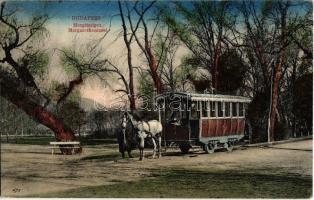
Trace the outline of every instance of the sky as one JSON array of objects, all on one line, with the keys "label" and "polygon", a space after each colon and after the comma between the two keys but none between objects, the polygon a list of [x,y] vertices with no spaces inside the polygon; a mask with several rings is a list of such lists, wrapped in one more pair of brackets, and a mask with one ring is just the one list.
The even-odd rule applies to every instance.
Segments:
[{"label": "sky", "polygon": [[[7,8],[13,8],[18,7],[17,13],[19,20],[27,20],[34,15],[46,14],[50,17],[46,27],[49,32],[49,36],[44,41],[41,48],[45,48],[50,55],[50,61],[48,69],[48,76],[46,80],[48,83],[52,81],[67,82],[75,77],[65,73],[55,49],[67,47],[74,48],[80,50],[84,49],[84,45],[93,40],[100,38],[104,33],[95,32],[83,33],[70,32],[68,28],[74,28],[74,23],[100,24],[102,28],[110,31],[100,45],[102,49],[104,58],[108,58],[113,62],[127,75],[127,66],[126,55],[127,53],[123,39],[119,34],[122,28],[117,1],[60,1],[7,1]],[[107,77],[110,86],[94,77],[89,77],[80,88],[81,97],[92,99],[98,103],[104,105],[111,105],[119,96],[112,90],[122,88],[122,84],[112,77]],[[136,44],[132,44],[133,58],[133,62],[134,66],[143,66],[145,69],[145,60],[139,48]],[[181,46],[175,58],[175,62],[178,66],[182,57],[188,53],[187,49]],[[97,16],[100,20],[79,20],[73,19],[73,16]],[[146,16],[149,18],[153,16],[153,11],[149,11]],[[184,5],[189,7],[191,2],[185,0]],[[156,3],[160,5],[168,3],[164,1]],[[257,1],[259,5],[261,1]],[[132,2],[127,3],[132,4]]]},{"label": "sky", "polygon": [[[119,10],[117,1],[64,1],[58,0],[60,1],[9,1],[8,4],[13,7],[17,5],[20,8],[22,8],[20,14],[26,16],[35,11],[44,12],[48,14],[52,19],[54,21],[66,22],[70,21],[72,16],[99,16],[102,18],[101,22],[105,22],[111,19],[112,16],[116,16],[113,18],[114,23],[120,23],[120,17],[115,15],[119,14]],[[146,14],[146,16],[150,16],[154,12],[149,10]],[[131,5],[135,2],[128,2],[129,5]],[[162,4],[166,2],[160,2],[155,4]]]},{"label": "sky", "polygon": [[[58,54],[55,49],[60,49],[64,47],[68,47],[80,50],[88,43],[103,36],[105,33],[91,32],[89,33],[85,32],[81,33],[69,32],[69,28],[74,28],[73,23],[90,24],[101,24],[102,27],[110,31],[100,45],[103,51],[103,57],[108,58],[118,66],[124,73],[127,78],[127,61],[126,57],[127,51],[122,37],[118,36],[122,29],[120,16],[116,16],[119,13],[117,1],[108,2],[92,1],[9,1],[6,6],[9,8],[18,8],[18,19],[26,21],[34,15],[46,14],[50,17],[46,27],[49,32],[49,37],[46,37],[41,47],[47,50],[50,55],[50,62],[48,68],[48,73],[46,81],[48,85],[53,81],[66,82],[76,77],[66,73],[60,62]],[[123,87],[121,82],[117,81],[117,78],[108,76],[109,85],[94,77],[88,77],[80,87],[80,93],[83,98],[91,99],[100,104],[107,106],[114,105],[121,94],[114,93],[112,89],[120,89]],[[145,60],[138,46],[132,43],[133,61],[133,65],[145,67]],[[73,16],[96,16],[100,18],[99,20],[79,20],[73,19]],[[176,63],[180,62],[181,57],[187,53],[187,50],[182,47],[176,59]],[[146,13],[148,18],[152,16],[152,13]]]},{"label": "sky", "polygon": [[117,8],[114,2],[110,2],[88,1],[9,1],[8,3],[11,7],[16,5],[20,8],[22,8],[26,15],[34,11],[40,10],[45,12],[55,19],[64,20],[72,16],[81,15],[85,15],[107,17],[116,14]]}]

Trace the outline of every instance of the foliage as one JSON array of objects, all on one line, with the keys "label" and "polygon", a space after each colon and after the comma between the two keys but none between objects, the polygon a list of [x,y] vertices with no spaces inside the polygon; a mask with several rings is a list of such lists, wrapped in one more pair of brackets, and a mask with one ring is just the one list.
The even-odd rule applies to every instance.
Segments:
[{"label": "foliage", "polygon": [[[312,40],[308,33],[311,32],[312,23],[310,18],[311,14],[312,6],[306,3],[299,2],[295,4],[289,1],[250,2],[244,1],[239,5],[239,11],[243,18],[244,32],[242,26],[239,26],[238,31],[243,33],[243,46],[239,45],[235,45],[237,50],[243,53],[244,59],[247,63],[246,67],[244,87],[247,94],[253,98],[249,111],[249,116],[253,129],[253,135],[257,137],[257,141],[265,141],[267,137],[268,117],[271,116],[271,122],[275,122],[275,138],[280,139],[290,136],[291,130],[295,131],[300,128],[294,114],[296,111],[293,102],[298,100],[294,95],[296,79],[307,71],[311,72],[311,65],[312,51],[305,43]],[[270,115],[269,104],[274,101],[278,96],[278,102]],[[274,95],[274,88],[280,88]],[[270,91],[272,91],[272,101],[270,97]]]},{"label": "foliage", "polygon": [[231,2],[223,1],[201,1],[199,2],[192,2],[187,5],[187,4],[180,2],[175,2],[175,8],[178,14],[178,17],[172,16],[170,12],[164,12],[162,19],[180,39],[185,46],[189,49],[195,58],[197,58],[200,63],[212,74],[211,82],[207,83],[204,82],[200,83],[196,83],[193,85],[197,85],[198,90],[203,90],[210,86],[204,86],[210,84],[218,90],[219,90],[218,80],[222,78],[218,77],[220,69],[220,57],[229,47],[227,38],[233,34],[231,30],[235,25],[235,21],[236,17],[233,13]]},{"label": "foliage", "polygon": [[194,56],[190,54],[185,56],[182,59],[181,63],[181,67],[180,71],[181,69],[180,77],[185,78],[190,74],[193,73],[191,72],[197,69],[197,68],[200,64],[199,59],[198,59],[194,57],[192,57]]},{"label": "foliage", "polygon": [[[44,125],[52,130],[55,134],[57,140],[61,140],[65,139],[70,140],[74,140],[75,136],[72,130],[67,127],[62,121],[58,119],[54,113],[47,109],[48,104],[50,104],[50,100],[40,89],[42,85],[39,84],[36,79],[36,73],[42,73],[44,68],[48,62],[47,56],[46,56],[40,51],[36,51],[33,49],[40,49],[41,43],[46,31],[45,25],[49,16],[40,14],[34,16],[31,20],[27,22],[29,18],[26,14],[25,18],[17,15],[20,8],[15,7],[11,9],[10,4],[6,8],[7,2],[2,2],[0,9],[0,20],[1,24],[0,39],[1,52],[2,56],[0,62],[7,64],[8,70],[1,71],[1,76],[0,83],[2,88],[0,95],[18,107],[22,111],[23,111],[32,119]],[[15,75],[9,72],[7,71],[15,72]]]},{"label": "foliage", "polygon": [[211,77],[205,66],[202,63],[198,57],[196,57],[192,54],[182,57],[182,61],[180,66],[180,70],[177,71],[176,76],[177,81],[178,79],[178,84],[182,84],[183,83],[187,80],[191,82],[197,92],[204,92],[204,90],[209,89],[211,81]]},{"label": "foliage", "polygon": [[267,142],[267,129],[266,129],[268,121],[267,122],[268,117],[269,105],[270,94],[270,90],[268,88],[268,90],[264,92],[260,92],[256,94],[249,105],[248,110],[248,119],[249,119],[252,126],[252,141],[253,143],[258,142]]},{"label": "foliage", "polygon": [[74,50],[70,48],[64,48],[60,58],[61,63],[64,68],[65,72],[71,75],[77,75],[78,72],[79,74],[80,66],[82,65],[83,61],[83,57],[82,55],[78,53]]},{"label": "foliage", "polygon": [[4,98],[0,97],[0,110],[2,114],[0,116],[0,126],[2,127],[0,131],[1,135],[33,135],[38,134],[45,133],[41,130],[40,130],[38,126],[39,124],[31,119],[23,112],[14,105],[12,104],[6,100]]},{"label": "foliage", "polygon": [[[18,15],[12,15],[19,9],[13,8],[8,8],[10,7],[6,8],[5,13],[10,13],[9,17],[6,18],[7,22],[16,27],[20,27],[21,28],[18,28],[23,30],[25,35],[30,35],[32,36],[28,39],[27,48],[36,46],[36,44],[40,43],[43,39],[49,36],[49,32],[45,26],[43,26],[48,19],[47,15],[42,13],[38,13],[33,16],[29,18],[29,17],[22,18],[17,16]],[[8,41],[14,41],[15,39],[15,33],[13,29],[12,28],[1,23],[0,26],[0,38],[3,42]]]},{"label": "foliage", "polygon": [[105,113],[101,111],[97,111],[93,113],[94,117],[94,123],[95,123],[97,128],[95,134],[98,138],[99,137],[103,134],[103,124],[105,120]]},{"label": "foliage", "polygon": [[[156,74],[161,76],[163,82],[169,90],[186,91],[189,83],[194,85],[193,91],[202,92],[206,89],[212,89],[214,82],[218,82],[219,88],[218,92],[249,96],[253,99],[249,109],[249,117],[252,122],[256,141],[265,140],[270,100],[276,66],[283,59],[277,86],[279,86],[277,113],[277,132],[287,132],[299,123],[306,121],[308,128],[312,127],[312,115],[310,111],[312,98],[312,54],[312,23],[312,3],[308,2],[274,1],[256,2],[250,1],[237,2],[223,1],[199,1],[195,2],[176,2],[169,4],[148,3],[153,6],[148,8],[147,13],[154,15],[152,20],[146,13],[144,19],[140,17],[147,2],[133,3],[125,3],[120,17],[126,20],[125,38],[129,40],[125,46],[130,47],[139,39],[145,47],[143,54],[148,53],[147,49],[153,49],[153,53],[158,63]],[[44,100],[41,86],[38,78],[43,77],[50,59],[47,51],[39,47],[48,33],[44,23],[49,19],[46,15],[39,14],[32,17],[21,18],[15,14],[19,11],[7,6],[3,14],[0,26],[0,36],[1,52],[8,59],[0,58],[1,70],[13,72],[12,81],[27,84],[23,92],[33,98],[33,94],[39,93],[34,99],[41,105]],[[87,77],[97,77],[106,81],[106,75],[114,73],[119,81],[123,81],[124,88],[115,90],[127,94],[133,93],[133,79],[136,75],[125,78],[124,72],[104,58],[100,39],[79,46],[63,47],[59,49],[60,62],[69,76],[74,79],[68,83],[53,82],[47,93],[51,101],[59,101],[63,97],[67,100],[63,106],[69,118],[63,116],[69,123],[78,124],[71,120],[80,109],[77,104],[80,97],[79,92],[76,87],[83,83]],[[149,103],[153,102],[154,87],[153,74],[148,71],[140,71],[138,86],[139,94],[146,97]],[[183,45],[190,51],[177,64],[176,62],[181,55],[176,53]],[[156,22],[155,30],[149,25],[145,28],[145,23]],[[148,43],[142,41],[145,37],[145,29],[148,33]],[[98,121],[117,118],[108,115]],[[135,68],[130,59],[129,72]],[[133,31],[129,24],[138,21],[138,26],[134,23]],[[145,64],[152,63],[153,58],[149,58]],[[7,63],[12,57],[16,62]],[[136,5],[128,11],[127,6]],[[134,100],[132,95],[128,95],[130,101]],[[127,10],[131,15],[126,14]]]},{"label": "foliage", "polygon": [[121,130],[121,118],[122,114],[118,111],[113,110],[109,111],[95,111],[91,113],[91,120],[96,126],[95,132],[92,136],[92,137],[97,138],[110,138],[114,137],[115,138],[117,133]]},{"label": "foliage", "polygon": [[80,135],[80,127],[86,123],[86,112],[81,108],[77,102],[68,101],[63,104],[60,109],[63,112],[59,112],[58,115],[72,130],[76,130]]},{"label": "foliage", "polygon": [[158,66],[158,72],[160,75],[163,81],[163,89],[174,91],[177,86],[177,80],[175,75],[179,67],[178,64],[175,64],[175,60],[180,43],[179,39],[178,38],[175,34],[170,28],[165,25],[164,25],[160,27],[162,31],[161,31],[156,34],[154,49],[155,54],[158,61],[157,68]]},{"label": "foliage", "polygon": [[94,75],[101,77],[100,75],[105,75],[104,72],[108,72],[109,65],[113,65],[105,58],[103,58],[103,49],[99,45],[102,39],[103,38],[96,39],[84,44],[79,45],[77,48],[76,43],[79,43],[79,41],[73,41],[73,45],[70,47],[64,47],[61,49],[59,49],[60,55],[60,62],[61,64],[69,75],[76,75],[83,76],[84,79],[89,76]]},{"label": "foliage", "polygon": [[305,75],[309,75],[307,74],[313,73],[312,61],[308,59],[301,59],[301,62],[298,68],[298,72],[297,72],[299,76],[299,77]]},{"label": "foliage", "polygon": [[[57,81],[52,81],[49,88],[47,92],[47,95],[55,102],[57,102],[63,94],[67,91],[68,87],[65,83],[61,83]],[[79,102],[80,96],[80,91],[76,89],[74,89],[69,95],[67,98],[67,101],[72,102]]]},{"label": "foliage", "polygon": [[44,51],[43,50],[39,50],[33,51],[35,50],[29,50],[27,54],[26,54],[21,58],[20,58],[18,62],[22,64],[20,65],[26,66],[32,74],[40,77],[43,76],[47,68],[49,62],[49,58],[48,54]]},{"label": "foliage", "polygon": [[150,75],[149,74],[144,72],[141,77],[139,81],[138,92],[139,90],[139,100],[142,100],[143,105],[141,106],[147,107],[147,106],[151,108],[152,104],[154,100],[154,95],[155,91],[153,81]]},{"label": "foliage", "polygon": [[235,93],[235,91],[241,87],[243,83],[243,80],[246,69],[246,64],[242,59],[235,49],[232,49],[227,51],[221,56],[220,71],[220,80],[219,78],[220,91],[229,94]]},{"label": "foliage", "polygon": [[302,76],[296,80],[294,94],[294,101],[293,103],[295,107],[295,116],[301,121],[305,121],[308,128],[312,130],[312,124],[313,114],[312,110],[313,98],[313,75],[314,74],[310,73]]},{"label": "foliage", "polygon": [[[27,136],[27,137],[19,135],[20,136],[14,136],[14,138],[8,141],[6,141],[5,142],[10,143],[18,144],[29,145],[46,145],[50,143],[48,142],[55,141],[55,137],[52,136],[52,134],[48,136],[43,136],[39,134],[35,135],[36,134],[32,134],[32,136]],[[5,141],[1,138],[2,141],[0,142],[3,142]],[[34,129],[32,130],[39,131],[35,129]]]}]

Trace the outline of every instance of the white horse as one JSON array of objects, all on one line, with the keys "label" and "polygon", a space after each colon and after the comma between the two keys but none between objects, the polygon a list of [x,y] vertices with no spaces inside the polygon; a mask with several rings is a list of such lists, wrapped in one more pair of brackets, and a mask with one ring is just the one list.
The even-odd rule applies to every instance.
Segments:
[{"label": "white horse", "polygon": [[[144,147],[145,139],[147,138],[151,138],[154,147],[153,148],[153,159],[154,157],[155,159],[157,147],[158,149],[158,157],[161,157],[161,140],[162,124],[157,120],[151,120],[146,122],[144,121],[136,121],[133,116],[128,111],[127,113],[129,119],[130,119],[133,126],[137,131],[137,135],[139,139],[140,160],[144,160]],[[158,143],[158,145],[156,145],[156,143],[155,139],[157,139]]]}]

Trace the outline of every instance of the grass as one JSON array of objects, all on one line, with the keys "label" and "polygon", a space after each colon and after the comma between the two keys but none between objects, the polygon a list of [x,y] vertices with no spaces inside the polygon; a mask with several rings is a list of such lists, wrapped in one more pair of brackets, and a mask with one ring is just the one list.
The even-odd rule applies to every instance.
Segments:
[{"label": "grass", "polygon": [[[123,180],[117,180],[113,185],[105,185],[85,187],[81,187],[61,192],[36,195],[38,197],[102,197],[121,198],[125,197],[142,198],[236,198],[309,198],[312,194],[312,177],[303,177],[297,174],[287,173],[279,169],[251,169],[223,170],[214,168],[202,169],[191,169],[186,165],[179,168],[162,168],[157,170],[153,170],[150,176],[137,181],[127,182]],[[71,166],[80,161],[103,162],[121,159],[119,152],[111,150],[110,144],[108,151],[89,155],[70,162]],[[51,137],[26,137],[17,139],[18,144],[47,144],[55,139]],[[138,152],[133,152],[134,156],[138,158]]]},{"label": "grass", "polygon": [[52,193],[38,196],[43,197],[101,197],[122,198],[126,197],[135,198],[210,198],[309,198],[312,193],[312,181],[311,177],[306,178],[295,175],[288,175],[261,174],[256,171],[245,172],[243,171],[234,171],[216,170],[204,171],[176,169],[169,169],[163,170],[154,170],[151,176],[139,181],[129,182],[122,182],[111,185],[103,186],[84,187],[68,190],[64,192]]},{"label": "grass", "polygon": [[[19,136],[14,137],[10,136],[9,139],[8,143],[7,141],[7,137],[5,136],[1,136],[1,143],[21,144],[36,145],[47,145],[49,142],[54,141],[55,141],[55,138],[51,136],[27,136],[25,137]],[[113,144],[117,143],[115,138],[109,139],[99,139],[91,138],[85,137],[87,138],[82,137],[77,139],[83,144],[81,145],[92,145],[109,144]]]},{"label": "grass", "polygon": [[55,141],[55,139],[54,137],[46,136],[40,136],[22,137],[9,137],[9,141],[7,143],[7,138],[5,136],[1,136],[1,143],[19,144],[39,145],[47,145],[49,142],[54,141]]}]

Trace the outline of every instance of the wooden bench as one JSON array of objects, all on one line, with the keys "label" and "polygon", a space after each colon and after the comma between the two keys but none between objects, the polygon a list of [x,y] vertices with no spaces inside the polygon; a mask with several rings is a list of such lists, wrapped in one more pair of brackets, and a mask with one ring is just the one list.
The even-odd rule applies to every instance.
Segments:
[{"label": "wooden bench", "polygon": [[81,142],[75,141],[71,141],[67,142],[52,142],[48,143],[52,146],[48,147],[48,148],[52,150],[52,155],[54,154],[54,150],[56,149],[60,149],[60,144],[61,145],[73,145],[73,147],[61,147],[62,148],[67,148],[72,149],[72,154],[74,154],[74,149],[78,149],[81,148],[80,143]]}]

